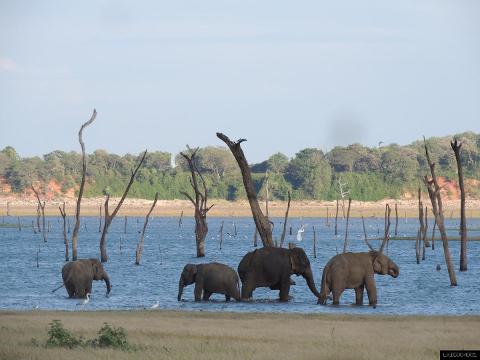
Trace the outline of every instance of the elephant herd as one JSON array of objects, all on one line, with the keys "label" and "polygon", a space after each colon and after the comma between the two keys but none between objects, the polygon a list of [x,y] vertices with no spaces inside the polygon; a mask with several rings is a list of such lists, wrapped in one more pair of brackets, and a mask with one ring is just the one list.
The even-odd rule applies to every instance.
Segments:
[{"label": "elephant herd", "polygon": [[[370,306],[375,307],[377,303],[376,288],[374,274],[389,275],[395,278],[399,275],[399,268],[390,258],[383,254],[382,250],[357,253],[342,253],[331,258],[324,268],[321,283],[320,293],[316,290],[313,273],[309,260],[303,249],[296,247],[289,249],[274,247],[265,247],[247,253],[238,264],[238,274],[231,268],[221,263],[187,264],[184,268],[180,276],[177,300],[181,301],[183,290],[185,286],[195,283],[194,294],[195,301],[208,301],[212,293],[219,293],[224,295],[227,302],[232,298],[238,301],[247,301],[251,299],[254,290],[259,287],[267,287],[273,290],[279,290],[279,299],[283,302],[288,301],[290,286],[295,283],[291,279],[291,274],[300,275],[305,279],[310,290],[317,299],[319,304],[325,304],[331,292],[334,306],[338,304],[340,297],[345,289],[355,289],[357,305],[362,305],[364,289],[366,288]],[[107,297],[111,289],[109,277],[98,259],[86,259],[69,262],[63,267],[62,272],[63,281],[69,297],[84,298],[86,294],[91,292],[93,280],[104,280],[107,288]],[[239,277],[242,284],[240,292]]]}]

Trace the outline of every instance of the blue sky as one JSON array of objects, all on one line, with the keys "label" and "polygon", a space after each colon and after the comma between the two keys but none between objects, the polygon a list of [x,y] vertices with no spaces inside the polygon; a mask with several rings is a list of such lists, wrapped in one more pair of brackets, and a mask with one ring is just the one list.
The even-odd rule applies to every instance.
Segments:
[{"label": "blue sky", "polygon": [[144,149],[178,152],[188,144],[192,146],[221,145],[214,132],[221,131],[233,138],[248,138],[243,146],[250,162],[261,161],[278,150],[289,156],[306,147],[317,147],[324,150],[354,142],[375,146],[379,141],[405,144],[421,137],[443,135],[470,130],[480,132],[480,1],[409,1],[207,1],[42,1],[0,0],[0,148],[12,144],[22,156],[40,155],[56,149],[79,151],[77,133],[81,123],[88,119],[94,106],[98,112],[97,121],[84,132],[87,151],[100,148],[117,153],[138,153]]}]

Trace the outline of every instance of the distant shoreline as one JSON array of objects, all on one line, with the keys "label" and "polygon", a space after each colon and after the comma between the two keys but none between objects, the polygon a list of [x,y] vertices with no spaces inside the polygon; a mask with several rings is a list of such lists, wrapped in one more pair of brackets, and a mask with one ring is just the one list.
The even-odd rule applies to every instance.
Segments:
[{"label": "distant shoreline", "polygon": [[[385,204],[389,204],[392,210],[391,217],[395,219],[395,204],[397,204],[399,219],[406,217],[418,217],[418,200],[404,200],[386,199],[375,202],[365,202],[352,200],[350,217],[384,217]],[[289,217],[328,217],[334,219],[336,210],[336,201],[300,200],[291,202]],[[208,204],[215,204],[208,214],[211,217],[245,217],[252,216],[248,201],[244,200],[232,202],[221,199],[211,199]],[[37,201],[33,198],[0,197],[0,216],[7,216],[7,203],[10,216],[33,216],[37,214]],[[185,200],[159,200],[152,216],[163,217],[179,217],[183,210],[184,216],[193,216],[193,208],[191,203]],[[148,212],[153,200],[127,198],[117,216],[144,216]],[[58,207],[65,201],[66,205],[67,216],[74,216],[77,199],[71,198],[46,200],[45,215],[50,216],[60,216]],[[98,216],[102,205],[102,215],[104,198],[83,198],[82,203],[81,216]],[[460,201],[456,200],[444,200],[444,212],[445,218],[459,218]],[[269,201],[269,217],[284,217],[287,205],[286,201]],[[467,218],[480,218],[480,200],[469,198],[466,202],[466,212]],[[431,208],[430,200],[424,197],[422,206]],[[342,201],[339,201],[339,217],[343,219]],[[118,202],[119,198],[111,198],[110,203],[111,208]],[[345,199],[345,213],[349,202]],[[262,210],[264,210],[265,204],[261,202]],[[428,215],[432,217],[431,210]]]}]

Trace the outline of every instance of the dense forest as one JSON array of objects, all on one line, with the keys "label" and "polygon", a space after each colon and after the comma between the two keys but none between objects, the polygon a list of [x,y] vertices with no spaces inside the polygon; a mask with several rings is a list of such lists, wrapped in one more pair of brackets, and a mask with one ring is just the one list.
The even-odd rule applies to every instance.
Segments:
[{"label": "dense forest", "polygon": [[[349,191],[353,199],[361,200],[378,200],[384,198],[399,198],[406,192],[412,192],[421,182],[421,178],[427,171],[422,139],[405,146],[394,144],[370,148],[357,144],[342,147],[336,146],[327,153],[315,148],[307,148],[300,151],[291,159],[281,153],[272,154],[266,161],[251,165],[252,175],[258,191],[263,195],[266,170],[269,175],[269,192],[272,199],[284,200],[290,188],[293,199],[334,199],[343,191]],[[59,195],[77,187],[81,176],[81,155],[76,152],[53,151],[41,157],[20,157],[13,147],[7,146],[0,153],[0,176],[5,184],[10,185],[12,192],[21,194],[28,190],[32,183],[44,185],[53,180],[57,181],[61,188]],[[149,152],[130,193],[131,197],[152,199],[158,190],[160,199],[182,199],[180,192],[190,189],[188,167],[179,153],[172,161],[172,154],[165,152]],[[197,167],[204,175],[208,185],[210,197],[231,200],[243,199],[245,195],[239,169],[228,148],[209,146],[198,150],[197,157]],[[136,155],[129,154],[121,156],[101,150],[97,150],[88,155],[86,196],[91,197],[109,194],[113,196],[121,195],[137,159]],[[426,139],[440,176],[457,181],[455,156],[449,144],[453,136]],[[467,132],[454,136],[462,142],[461,156],[466,179],[480,179],[480,134]],[[467,188],[469,197],[480,197],[479,186],[471,186]]]}]

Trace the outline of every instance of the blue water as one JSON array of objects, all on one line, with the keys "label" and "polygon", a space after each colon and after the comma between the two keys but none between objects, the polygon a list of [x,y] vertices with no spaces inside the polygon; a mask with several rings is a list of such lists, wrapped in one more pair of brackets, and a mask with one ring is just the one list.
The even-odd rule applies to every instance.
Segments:
[{"label": "blue water", "polygon": [[[456,315],[467,314],[480,314],[480,241],[468,242],[468,272],[459,273],[459,241],[450,241],[450,247],[459,286],[451,288],[444,260],[442,244],[436,240],[435,249],[426,248],[426,260],[416,265],[414,241],[390,241],[388,254],[400,266],[400,276],[396,279],[386,276],[377,276],[378,308],[352,306],[355,291],[347,289],[342,296],[340,306],[318,306],[303,278],[292,276],[298,285],[291,287],[292,300],[287,303],[278,303],[278,291],[261,288],[254,292],[254,301],[250,303],[224,302],[221,295],[213,294],[209,303],[194,303],[193,298],[193,285],[185,288],[182,302],[177,302],[178,280],[184,264],[217,261],[236,268],[243,255],[253,249],[254,224],[250,218],[209,218],[209,231],[206,243],[206,257],[201,259],[195,257],[194,219],[184,218],[180,229],[177,218],[152,218],[149,223],[141,265],[135,266],[135,250],[144,218],[129,218],[127,234],[123,232],[124,222],[123,217],[114,220],[109,233],[107,246],[109,261],[104,265],[113,285],[110,297],[105,298],[105,283],[94,282],[92,298],[87,306],[78,306],[79,299],[68,299],[64,288],[52,293],[53,289],[61,284],[61,269],[64,264],[64,249],[61,218],[49,217],[51,227],[46,244],[40,234],[34,234],[31,228],[32,218],[21,218],[24,227],[21,232],[14,228],[0,228],[0,310],[13,309],[100,310],[129,310],[149,308],[158,301],[161,309],[208,311],[331,313]],[[322,218],[289,219],[294,235],[287,235],[286,241],[293,241],[304,248],[311,261],[318,290],[323,267],[330,258],[343,249],[344,221],[339,221],[339,236],[335,238],[333,226],[328,227]],[[99,257],[98,218],[83,218],[78,244],[78,258]],[[367,251],[360,219],[350,219],[349,251]],[[399,224],[399,236],[415,236],[418,225],[417,219],[402,219]],[[368,218],[366,222],[369,239],[380,236],[383,228],[383,219]],[[296,231],[304,223],[309,224],[301,242],[296,241]],[[317,229],[317,258],[313,258],[313,241],[312,224]],[[275,219],[274,238],[279,238],[283,219]],[[224,220],[224,234],[223,249],[219,250],[219,227]],[[479,229],[479,219],[468,221],[468,226]],[[458,220],[447,220],[447,228],[458,227]],[[458,231],[451,229],[449,235],[458,237]],[[479,236],[480,232],[471,230],[470,235]],[[380,241],[371,240],[374,246],[378,248]],[[441,271],[436,271],[436,264],[441,264]],[[39,267],[35,264],[38,250]],[[16,224],[15,218],[5,220]],[[234,237],[234,222],[238,233]],[[365,303],[369,302],[365,292]]]}]

